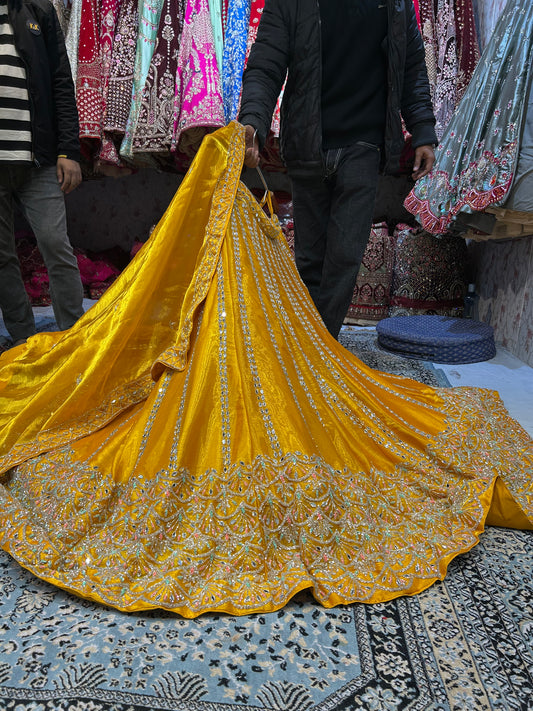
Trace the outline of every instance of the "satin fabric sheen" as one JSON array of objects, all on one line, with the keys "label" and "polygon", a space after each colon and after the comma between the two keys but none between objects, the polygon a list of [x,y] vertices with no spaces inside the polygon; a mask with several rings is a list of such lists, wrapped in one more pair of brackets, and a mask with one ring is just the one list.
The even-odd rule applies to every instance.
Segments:
[{"label": "satin fabric sheen", "polygon": [[279,609],[298,591],[308,587],[325,607],[354,601],[379,602],[423,590],[445,575],[450,560],[474,546],[486,523],[531,527],[533,521],[532,440],[507,414],[496,392],[467,388],[435,389],[411,380],[370,370],[329,335],[303,286],[275,218],[269,220],[240,180],[244,151],[244,128],[234,122],[205,138],[189,172],[151,238],[104,296],[68,332],[39,334],[0,357],[0,546],[37,576],[77,594],[128,611],[162,607],[188,617],[213,610],[239,614]]}]

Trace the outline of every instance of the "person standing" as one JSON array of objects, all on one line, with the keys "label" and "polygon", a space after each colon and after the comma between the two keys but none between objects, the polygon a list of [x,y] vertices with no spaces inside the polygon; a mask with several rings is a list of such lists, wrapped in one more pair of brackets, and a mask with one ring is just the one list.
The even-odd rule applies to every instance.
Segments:
[{"label": "person standing", "polygon": [[337,338],[351,301],[359,269],[370,233],[380,169],[388,173],[397,172],[404,141],[401,117],[412,136],[415,157],[412,176],[415,181],[431,171],[437,140],[423,45],[412,0],[268,0],[243,78],[243,90],[239,121],[246,126],[245,166],[256,167],[269,129],[276,101],[286,78],[281,114],[280,148],[292,185],[295,232],[295,259],[300,274],[329,332]]},{"label": "person standing", "polygon": [[69,329],[83,313],[83,289],[77,261],[68,237],[64,196],[78,186],[81,181],[78,117],[73,82],[62,32],[55,10],[49,0],[0,0],[0,305],[5,325],[15,346],[22,343],[36,331],[31,305],[25,289],[16,252],[14,232],[14,206],[19,205],[34,233],[48,271],[52,303],[56,322],[61,330]]}]

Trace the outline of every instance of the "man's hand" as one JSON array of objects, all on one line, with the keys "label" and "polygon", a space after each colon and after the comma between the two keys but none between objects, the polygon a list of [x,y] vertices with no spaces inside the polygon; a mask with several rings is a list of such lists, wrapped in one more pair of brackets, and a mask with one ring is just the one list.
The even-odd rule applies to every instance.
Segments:
[{"label": "man's hand", "polygon": [[82,176],[80,164],[78,162],[71,159],[61,157],[57,159],[56,171],[57,169],[57,177],[62,191],[67,194],[76,188],[82,182]]},{"label": "man's hand", "polygon": [[257,137],[255,128],[250,125],[245,125],[245,150],[244,165],[250,168],[256,168],[259,163],[259,142]]},{"label": "man's hand", "polygon": [[415,156],[412,175],[413,180],[417,181],[418,180],[429,173],[432,169],[435,159],[434,148],[430,145],[425,145],[415,148]]}]

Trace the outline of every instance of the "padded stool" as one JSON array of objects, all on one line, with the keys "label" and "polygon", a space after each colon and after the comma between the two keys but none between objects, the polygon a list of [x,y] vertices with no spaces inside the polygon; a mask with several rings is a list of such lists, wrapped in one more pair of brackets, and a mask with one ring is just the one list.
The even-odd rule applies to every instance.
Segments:
[{"label": "padded stool", "polygon": [[469,319],[457,318],[438,315],[413,315],[392,317],[381,320],[376,326],[379,345],[386,350],[404,357],[431,361],[439,363],[471,363],[489,360],[495,356],[496,349],[492,327],[485,323]]}]

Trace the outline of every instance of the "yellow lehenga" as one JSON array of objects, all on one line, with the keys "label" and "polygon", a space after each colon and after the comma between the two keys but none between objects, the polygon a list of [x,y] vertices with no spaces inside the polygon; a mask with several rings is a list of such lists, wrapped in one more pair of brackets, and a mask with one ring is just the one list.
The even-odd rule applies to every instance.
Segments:
[{"label": "yellow lehenga", "polygon": [[244,148],[243,127],[234,122],[206,138],[188,174],[149,241],[101,300],[68,332],[39,334],[0,358],[0,546],[37,576],[82,596],[128,611],[160,607],[191,617],[210,610],[241,614],[279,609],[298,591],[309,587],[320,603],[378,602],[421,591],[443,576],[451,559],[474,546],[486,523],[531,528],[533,517],[533,453],[531,438],[509,417],[496,393],[472,388],[439,389],[369,369],[328,334],[300,280],[275,218],[269,219],[240,180]]}]

